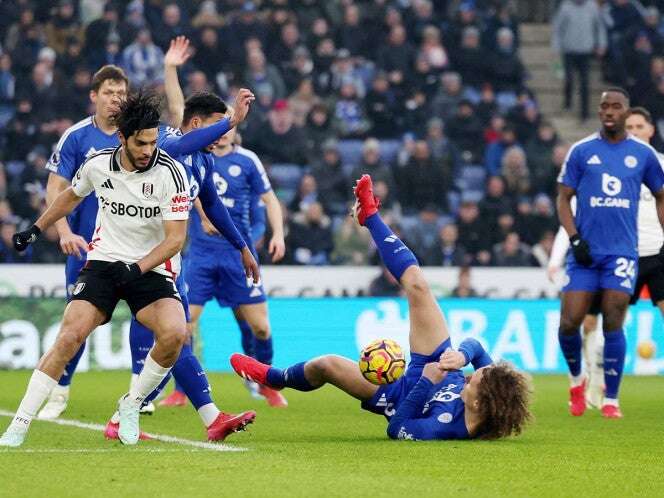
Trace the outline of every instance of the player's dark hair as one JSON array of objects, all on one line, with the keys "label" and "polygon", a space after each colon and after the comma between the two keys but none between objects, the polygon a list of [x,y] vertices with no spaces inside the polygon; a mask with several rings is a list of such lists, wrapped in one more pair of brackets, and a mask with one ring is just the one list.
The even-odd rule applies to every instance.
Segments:
[{"label": "player's dark hair", "polygon": [[529,408],[531,393],[531,387],[529,378],[526,374],[516,371],[510,363],[501,361],[483,370],[483,375],[478,387],[478,396],[479,412],[483,421],[480,427],[479,432],[481,439],[496,439],[520,434],[526,424],[532,417]]},{"label": "player's dark hair", "polygon": [[615,87],[610,87],[606,89],[605,89],[603,93],[618,93],[623,95],[626,99],[629,104],[630,100],[630,96],[628,92],[624,89],[620,87],[614,86]]},{"label": "player's dark hair", "polygon": [[646,108],[639,106],[635,107],[633,107],[629,109],[628,113],[628,117],[632,115],[637,115],[642,116],[650,125],[654,124],[653,119],[651,114]]},{"label": "player's dark hair", "polygon": [[129,81],[123,69],[114,65],[105,65],[96,72],[94,74],[92,78],[91,87],[92,91],[98,92],[103,83],[108,80],[124,82],[127,87],[129,86]]},{"label": "player's dark hair", "polygon": [[199,92],[190,96],[185,102],[185,107],[183,117],[183,124],[185,125],[189,123],[193,117],[197,116],[204,119],[215,113],[225,114],[228,109],[223,100],[216,95],[210,92]]},{"label": "player's dark hair", "polygon": [[113,116],[114,122],[123,136],[127,139],[140,130],[155,128],[159,127],[161,99],[155,94],[141,90],[141,91],[129,95],[125,101],[120,104],[119,111]]}]

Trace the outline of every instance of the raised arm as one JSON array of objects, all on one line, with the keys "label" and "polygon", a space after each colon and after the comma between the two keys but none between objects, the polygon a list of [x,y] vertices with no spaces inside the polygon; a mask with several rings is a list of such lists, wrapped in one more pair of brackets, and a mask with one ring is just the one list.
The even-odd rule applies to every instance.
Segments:
[{"label": "raised arm", "polygon": [[177,129],[181,126],[184,113],[185,101],[178,77],[177,68],[185,63],[190,58],[189,47],[189,40],[184,36],[179,36],[170,41],[170,46],[164,57],[164,83],[169,115],[169,124]]}]

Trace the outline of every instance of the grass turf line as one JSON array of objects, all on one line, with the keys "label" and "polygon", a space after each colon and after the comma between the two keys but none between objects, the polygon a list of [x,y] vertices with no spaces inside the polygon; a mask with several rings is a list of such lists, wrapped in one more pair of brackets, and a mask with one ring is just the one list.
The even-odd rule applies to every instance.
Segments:
[{"label": "grass turf line", "polygon": [[[226,442],[253,450],[239,453],[217,453],[185,449],[175,452],[171,443],[141,442],[135,447],[122,447],[118,442],[106,441],[100,433],[36,421],[22,450],[0,450],[0,495],[10,497],[47,496],[51,497],[128,496],[323,496],[430,495],[464,497],[499,496],[664,496],[664,478],[660,462],[664,460],[664,424],[661,419],[664,378],[626,378],[621,392],[624,420],[604,420],[595,409],[576,419],[567,414],[567,381],[564,377],[544,376],[535,377],[535,423],[521,437],[498,442],[398,442],[387,440],[383,418],[360,410],[359,403],[329,386],[312,394],[284,391],[291,405],[286,409],[270,409],[264,402],[252,400],[237,376],[211,375],[214,396],[224,410],[233,412],[253,408],[259,413],[248,432],[231,435]],[[72,400],[65,418],[103,425],[114,409],[116,398],[127,388],[128,372],[92,372],[76,375],[72,389]],[[191,406],[183,408],[159,408],[153,417],[141,417],[142,430],[203,441],[206,433]],[[0,372],[0,409],[15,410],[31,372]],[[9,419],[2,417],[0,431],[5,429]]]}]

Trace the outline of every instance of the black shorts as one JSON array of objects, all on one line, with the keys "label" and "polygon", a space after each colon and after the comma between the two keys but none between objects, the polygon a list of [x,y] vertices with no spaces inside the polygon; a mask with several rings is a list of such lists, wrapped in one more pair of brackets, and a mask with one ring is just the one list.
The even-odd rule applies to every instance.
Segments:
[{"label": "black shorts", "polygon": [[71,295],[71,300],[81,300],[89,302],[106,314],[105,323],[109,321],[119,300],[125,300],[134,316],[142,309],[156,301],[163,298],[172,298],[182,301],[172,278],[152,271],[146,273],[137,279],[123,286],[116,287],[111,279],[104,273],[110,263],[102,261],[88,261],[80,273]]},{"label": "black shorts", "polygon": [[664,300],[664,264],[659,255],[653,255],[639,258],[638,265],[638,274],[634,293],[629,304],[634,304],[639,301],[639,296],[644,286],[648,286],[652,303],[655,305],[660,301]]},{"label": "black shorts", "polygon": [[600,291],[596,292],[594,296],[589,310],[587,314],[593,316],[597,316],[601,313],[602,295],[601,289]]}]

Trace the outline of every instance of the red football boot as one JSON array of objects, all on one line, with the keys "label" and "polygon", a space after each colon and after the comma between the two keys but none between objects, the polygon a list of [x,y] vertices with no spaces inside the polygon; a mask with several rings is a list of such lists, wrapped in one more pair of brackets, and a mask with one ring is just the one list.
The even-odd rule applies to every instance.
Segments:
[{"label": "red football boot", "polygon": [[571,416],[582,416],[586,410],[586,406],[585,391],[586,381],[584,380],[582,384],[578,386],[570,388],[570,393],[569,408]]},{"label": "red football boot", "polygon": [[208,441],[223,441],[229,434],[245,430],[247,425],[253,423],[256,416],[255,411],[247,411],[236,415],[221,412],[214,421],[207,429],[207,435]]},{"label": "red football boot", "polygon": [[270,366],[262,363],[246,355],[235,353],[230,358],[231,365],[237,374],[245,379],[256,382],[264,386],[268,386],[267,375]]},{"label": "red football boot", "polygon": [[159,402],[157,406],[172,407],[179,407],[187,405],[187,399],[185,394],[179,391],[174,390],[171,394],[164,399]]},{"label": "red football boot", "polygon": [[614,405],[604,404],[601,409],[602,417],[610,419],[619,419],[624,417],[619,407]]},{"label": "red football boot", "polygon": [[356,202],[354,208],[353,207],[355,217],[360,225],[364,226],[367,218],[378,212],[380,205],[380,200],[374,196],[371,176],[365,173],[360,179],[356,181],[356,185],[354,188],[354,194],[356,198]]},{"label": "red football boot", "polygon": [[258,391],[266,400],[269,406],[279,408],[286,408],[288,405],[288,403],[284,396],[277,390],[271,388],[264,385],[260,385]]},{"label": "red football boot", "polygon": [[[109,439],[119,440],[118,432],[119,428],[119,423],[114,423],[111,421],[109,421],[106,426],[104,433],[105,438],[111,440]],[[152,438],[146,433],[140,430],[139,439],[142,440],[151,440]]]}]

